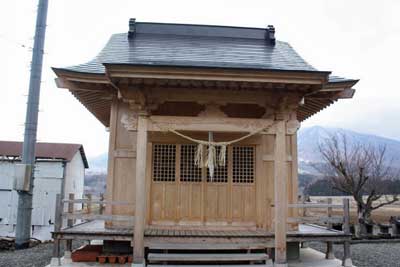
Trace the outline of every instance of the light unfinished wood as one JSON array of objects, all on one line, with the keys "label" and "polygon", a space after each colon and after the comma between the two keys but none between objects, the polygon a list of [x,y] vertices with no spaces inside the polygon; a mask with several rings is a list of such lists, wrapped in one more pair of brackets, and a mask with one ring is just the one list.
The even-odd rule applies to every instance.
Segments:
[{"label": "light unfinished wood", "polygon": [[[55,214],[54,231],[57,232],[61,230],[62,224],[62,220],[63,206],[61,200],[62,198],[60,194],[57,194],[56,197],[55,210]],[[56,237],[54,239],[53,249],[52,254],[53,258],[57,258],[59,259],[61,255],[60,254],[60,239]]]},{"label": "light unfinished wood", "polygon": [[[108,161],[107,173],[106,188],[106,201],[114,201],[114,188],[115,174],[114,169],[115,163],[113,155],[114,154],[116,139],[117,114],[119,108],[118,104],[119,104],[117,99],[114,99],[111,106],[110,125],[109,129],[110,133],[109,138]],[[113,205],[106,205],[105,209],[106,213],[111,214],[113,213]],[[107,222],[107,226],[112,226],[112,222]]]},{"label": "light unfinished wood", "polygon": [[343,223],[343,217],[341,216],[330,216],[332,217],[326,216],[309,216],[305,217],[289,217],[287,218],[287,222],[294,223],[292,222],[299,223],[308,223],[323,224],[327,225],[328,224],[336,224]]},{"label": "light unfinished wood", "polygon": [[[233,147],[228,147],[227,166],[227,183],[207,181],[207,170],[203,169],[201,177],[201,181],[193,182],[181,181],[180,170],[180,150],[182,145],[178,143],[180,139],[172,134],[168,140],[164,135],[160,135],[163,144],[168,143],[176,144],[176,152],[175,181],[159,182],[151,178],[150,220],[148,224],[157,225],[188,225],[210,227],[214,226],[225,227],[230,225],[235,226],[256,226],[257,221],[261,221],[261,224],[265,223],[266,218],[257,213],[257,207],[266,208],[257,203],[257,167],[262,165],[260,157],[256,158],[257,152],[257,147],[260,147],[261,137],[253,138],[250,142],[251,146],[254,150],[254,168],[255,182],[251,183],[232,183],[232,151]],[[156,136],[152,135],[151,139],[156,145],[158,140]],[[239,145],[246,145],[245,141]],[[262,197],[262,192],[260,192],[260,200]],[[223,135],[217,135],[219,139]]]},{"label": "light unfinished wood", "polygon": [[328,208],[343,209],[343,205],[336,204],[322,203],[295,203],[293,204],[288,204],[288,207],[291,208]]},{"label": "light unfinished wood", "polygon": [[[65,245],[65,249],[70,252],[72,251],[72,241],[70,240],[66,240]],[[74,211],[74,203],[69,202],[68,204],[68,208],[67,209],[68,213],[73,213]],[[74,220],[72,219],[68,219],[67,222],[67,227],[72,227],[74,223]],[[69,196],[68,195],[70,201],[73,201],[75,197],[74,193],[70,193]],[[61,204],[62,206],[64,205],[62,204]]]},{"label": "light unfinished wood", "polygon": [[146,171],[147,149],[147,123],[148,121],[147,114],[139,114],[138,121],[138,125],[137,142],[136,146],[137,150],[136,161],[136,181],[135,204],[135,216],[134,239],[134,247],[133,251],[134,263],[140,264],[144,264],[145,261],[144,256],[144,231],[145,227],[146,207]]},{"label": "light unfinished wood", "polygon": [[83,220],[95,220],[114,221],[123,221],[134,222],[135,218],[134,216],[113,215],[109,215],[91,214],[76,214],[64,213],[62,216],[65,218],[72,220],[80,219]]},{"label": "light unfinished wood", "polygon": [[148,67],[139,67],[116,65],[110,65],[108,68],[108,73],[112,79],[123,77],[126,78],[141,78],[164,79],[202,80],[207,80],[211,81],[215,80],[222,81],[236,81],[257,82],[282,83],[305,84],[315,84],[322,85],[327,81],[327,77],[326,73],[322,73],[292,72],[283,72],[259,71],[225,70],[215,69],[209,70],[197,68],[183,69],[185,68],[175,68],[171,67],[167,69],[166,68]]},{"label": "light unfinished wood", "polygon": [[[333,259],[335,258],[333,250],[333,243],[329,241],[328,241],[326,245],[326,251],[325,258],[328,259]],[[332,216],[333,209],[332,207],[328,207],[327,210],[327,214],[328,218],[331,218]],[[333,223],[332,222],[328,222],[327,227],[327,229],[332,229],[333,225]],[[328,198],[327,200],[327,204],[332,204],[332,198]]]},{"label": "light unfinished wood", "polygon": [[86,203],[86,210],[87,214],[91,214],[92,212],[92,204],[91,206],[92,202],[91,204],[92,199],[92,195],[90,194],[86,194],[86,196],[89,201],[90,202]]},{"label": "light unfinished wood", "polygon": [[236,253],[228,254],[218,253],[194,254],[190,254],[184,253],[186,254],[170,253],[166,254],[158,253],[149,253],[148,260],[153,262],[158,261],[189,262],[208,262],[212,261],[217,262],[226,261],[224,262],[239,261],[251,261],[266,260],[268,259],[268,255],[264,253]]},{"label": "light unfinished wood", "polygon": [[[350,235],[350,203],[349,199],[343,199],[344,214],[344,218],[343,229],[345,234]],[[350,243],[349,241],[345,241],[344,243],[343,241],[344,251],[343,261],[342,265],[345,267],[351,267],[352,265],[351,254],[350,247]]]},{"label": "light unfinished wood", "polygon": [[287,226],[285,222],[287,222],[287,206],[288,198],[287,189],[286,156],[286,137],[285,122],[282,120],[277,122],[277,127],[275,145],[274,177],[275,205],[275,262],[278,264],[287,264],[286,245],[286,238]]},{"label": "light unfinished wood", "polygon": [[133,202],[119,201],[105,201],[100,199],[100,200],[81,199],[67,199],[69,200],[64,200],[61,202],[66,203],[81,203],[90,204],[88,203],[95,204],[103,204],[112,206],[114,205],[121,206],[125,206],[123,205],[131,206],[135,204]]},{"label": "light unfinished wood", "polygon": [[273,120],[267,119],[253,119],[231,118],[196,117],[160,116],[150,116],[149,123],[148,131],[157,131],[166,132],[170,129],[181,131],[227,132],[244,132],[242,133],[258,131],[266,129],[266,133],[274,133],[274,129]]},{"label": "light unfinished wood", "polygon": [[[174,267],[221,267],[221,265],[212,265],[208,264],[204,265],[194,264],[195,265],[187,264],[181,264],[183,265],[178,264],[174,264]],[[246,264],[229,264],[230,267],[247,267],[250,265]],[[149,264],[146,266],[151,267],[165,267],[165,265],[159,264]],[[259,264],[253,264],[251,265],[255,267],[262,266],[264,267],[269,266],[263,263]]]},{"label": "light unfinished wood", "polygon": [[[297,140],[296,133],[300,122],[341,98],[353,97],[355,81],[328,83],[328,72],[302,72],[294,71],[280,72],[265,70],[246,70],[112,65],[106,64],[106,74],[86,74],[57,69],[57,86],[68,88],[102,123],[110,128],[110,136],[106,204],[106,213],[111,216],[106,221],[107,229],[116,228],[120,231],[132,222],[112,220],[113,216],[135,216],[135,236],[124,237],[106,236],[115,240],[134,240],[134,263],[144,263],[144,230],[146,226],[163,228],[168,233],[162,241],[178,241],[192,234],[201,241],[203,233],[208,232],[207,243],[221,242],[221,238],[230,243],[233,237],[226,237],[224,233],[217,233],[212,231],[227,230],[238,236],[238,229],[275,231],[275,241],[270,235],[263,240],[269,246],[276,246],[276,264],[286,264],[286,241],[295,239],[286,238],[287,230],[295,231],[299,222],[297,205],[288,207],[287,203],[297,203]],[[212,131],[219,140],[229,141],[247,133],[270,127],[256,135],[245,140],[237,145],[251,145],[255,147],[255,175],[253,184],[240,184],[232,182],[233,170],[228,166],[228,183],[205,182],[207,171],[204,167],[200,173],[203,178],[201,182],[181,181],[180,164],[180,149],[177,150],[175,180],[165,182],[153,181],[151,171],[153,166],[151,148],[156,142],[180,145],[191,143],[179,137],[172,137],[166,132],[172,129],[197,137]],[[142,110],[151,114],[144,132]],[[232,150],[228,148],[228,161],[232,162]],[[192,227],[193,231],[182,231],[180,227]],[[287,217],[295,219],[287,227]],[[162,238],[153,234],[148,238]],[[124,205],[114,205],[123,202],[130,204]],[[162,233],[161,229],[150,229]]]}]

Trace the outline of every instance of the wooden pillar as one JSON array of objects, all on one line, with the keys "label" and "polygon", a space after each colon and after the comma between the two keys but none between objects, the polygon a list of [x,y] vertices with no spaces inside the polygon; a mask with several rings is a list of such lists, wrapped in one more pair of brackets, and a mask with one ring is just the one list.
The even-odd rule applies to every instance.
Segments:
[{"label": "wooden pillar", "polygon": [[[344,218],[343,229],[344,233],[349,235],[351,234],[350,229],[350,208],[349,199],[345,198],[344,200],[343,198]],[[343,261],[342,265],[345,267],[350,267],[354,266],[352,264],[350,248],[350,243],[349,241],[345,241],[343,245],[344,245],[344,252]]]},{"label": "wooden pillar", "polygon": [[146,195],[146,188],[145,184],[146,172],[147,146],[147,114],[139,114],[138,118],[137,133],[136,160],[136,180],[135,203],[135,220],[134,231],[133,266],[145,266],[144,251],[144,235],[145,225],[146,203],[147,196]]},{"label": "wooden pillar", "polygon": [[286,143],[286,126],[284,120],[278,120],[276,123],[275,155],[274,168],[274,190],[275,210],[274,208],[275,220],[274,224],[275,226],[275,267],[287,267],[287,246],[286,242],[287,222],[287,207],[288,195],[287,188]]},{"label": "wooden pillar", "polygon": [[87,200],[88,200],[87,205],[87,214],[91,214],[92,212],[92,201],[91,203],[92,199],[92,195],[90,194],[86,194]]},{"label": "wooden pillar", "polygon": [[[67,252],[71,253],[72,249],[72,240],[70,239],[68,240],[66,240],[65,246],[66,244],[65,252],[65,256],[67,256]],[[74,212],[74,203],[70,202],[68,204],[68,214],[73,214]],[[72,227],[74,223],[74,220],[72,219],[68,219],[67,222],[67,227]],[[75,197],[74,193],[70,193],[69,196],[69,200],[71,201],[75,199]]]},{"label": "wooden pillar", "polygon": [[[335,258],[333,250],[333,242],[328,240],[327,245],[325,258],[328,259],[333,259]],[[327,216],[329,220],[330,220],[332,216],[332,207],[330,206],[328,206],[327,211]],[[329,221],[327,227],[328,230],[330,230],[334,227],[333,226],[332,222]],[[327,200],[327,204],[332,205],[332,198],[328,198]]]},{"label": "wooden pillar", "polygon": [[99,213],[101,216],[104,212],[104,194],[102,193],[101,192],[100,197],[99,209]]},{"label": "wooden pillar", "polygon": [[60,259],[60,240],[57,236],[57,234],[60,230],[62,226],[62,222],[63,204],[62,199],[60,194],[57,194],[56,197],[55,217],[54,228],[54,232],[56,233],[54,237],[54,242],[52,256],[50,266],[58,266],[61,264]]}]

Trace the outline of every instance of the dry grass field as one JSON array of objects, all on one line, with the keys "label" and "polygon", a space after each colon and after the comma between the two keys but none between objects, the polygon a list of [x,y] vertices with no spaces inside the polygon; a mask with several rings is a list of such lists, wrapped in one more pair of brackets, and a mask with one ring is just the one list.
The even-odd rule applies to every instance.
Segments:
[{"label": "dry grass field", "polygon": [[[400,201],[395,203],[381,208],[376,210],[372,214],[372,219],[377,223],[388,223],[391,216],[400,216]],[[343,198],[349,198],[347,197],[336,197],[338,196],[330,197],[323,197],[317,196],[319,197],[311,197],[311,201],[317,203],[323,203],[327,201],[327,198],[332,198],[334,204],[341,204]],[[355,201],[350,197],[350,204],[351,222],[356,222],[357,218],[357,209]],[[326,213],[326,209],[315,209],[309,210],[309,214],[321,214]],[[334,215],[341,215],[343,210],[334,209],[333,212]]]}]

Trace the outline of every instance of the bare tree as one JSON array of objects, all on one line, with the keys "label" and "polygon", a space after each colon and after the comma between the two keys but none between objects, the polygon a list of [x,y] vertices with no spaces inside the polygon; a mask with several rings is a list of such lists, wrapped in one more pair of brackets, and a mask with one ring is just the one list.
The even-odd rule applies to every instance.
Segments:
[{"label": "bare tree", "polygon": [[360,226],[360,234],[366,234],[366,223],[372,223],[371,215],[372,211],[395,202],[399,200],[398,196],[394,194],[390,197],[387,194],[389,190],[387,181],[394,179],[396,175],[385,157],[386,151],[386,147],[373,145],[372,144],[350,143],[345,134],[342,133],[331,136],[318,146],[323,160],[325,164],[319,165],[315,167],[319,171],[331,182],[333,188],[344,193],[352,196],[357,204],[358,222]]}]

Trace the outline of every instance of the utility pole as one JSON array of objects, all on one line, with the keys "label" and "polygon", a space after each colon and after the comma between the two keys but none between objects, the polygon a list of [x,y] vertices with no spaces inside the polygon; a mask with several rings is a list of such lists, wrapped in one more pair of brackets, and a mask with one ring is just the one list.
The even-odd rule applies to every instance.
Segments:
[{"label": "utility pole", "polygon": [[18,193],[18,209],[17,214],[16,237],[15,245],[16,249],[21,249],[28,248],[31,234],[32,199],[33,197],[33,180],[35,160],[35,150],[37,130],[39,101],[43,59],[46,24],[48,5],[48,0],[39,0],[33,51],[32,57],[30,79],[28,100],[25,124],[24,140],[21,165],[24,166],[24,177],[26,180],[27,187],[24,191],[19,188]]}]

